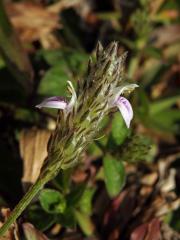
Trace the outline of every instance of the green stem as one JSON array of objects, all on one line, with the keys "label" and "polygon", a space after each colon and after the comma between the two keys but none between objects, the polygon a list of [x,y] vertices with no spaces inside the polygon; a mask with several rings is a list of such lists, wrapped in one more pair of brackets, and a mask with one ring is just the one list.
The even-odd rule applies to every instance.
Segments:
[{"label": "green stem", "polygon": [[34,185],[32,185],[32,186],[20,201],[14,209],[7,220],[4,224],[0,229],[0,236],[3,236],[9,228],[16,220],[29,204],[31,201],[42,188],[49,179],[50,178],[41,178],[43,179],[38,179]]}]

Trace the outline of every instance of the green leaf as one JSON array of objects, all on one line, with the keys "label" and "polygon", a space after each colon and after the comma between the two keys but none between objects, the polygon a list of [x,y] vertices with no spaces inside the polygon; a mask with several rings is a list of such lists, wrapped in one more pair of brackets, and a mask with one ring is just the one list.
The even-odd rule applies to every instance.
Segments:
[{"label": "green leaf", "polygon": [[157,129],[161,131],[172,132],[176,133],[179,132],[179,126],[178,122],[180,121],[180,111],[176,109],[168,109],[166,110],[161,112],[155,113],[157,114],[152,115],[150,120],[151,122],[151,127],[155,129]]},{"label": "green leaf", "polygon": [[43,95],[53,96],[65,96],[66,94],[67,85],[67,81],[69,78],[68,74],[65,71],[60,64],[58,64],[54,66],[49,70],[47,71],[45,75],[42,79],[39,86],[38,92]]},{"label": "green leaf", "polygon": [[157,153],[157,149],[155,144],[153,144],[152,140],[149,138],[145,136],[141,135],[134,135],[127,139],[127,140],[122,147],[121,156],[121,160],[124,161],[132,163],[135,163],[140,161],[144,161],[151,162],[154,158]]},{"label": "green leaf", "polygon": [[[141,88],[142,86],[146,87],[144,88],[151,87],[151,84],[154,84],[158,82],[162,79],[162,76],[168,68],[170,64],[161,64],[163,63],[156,59],[152,59],[150,57],[148,61],[144,67],[144,72],[142,76],[141,84]],[[147,64],[148,67],[146,67]]]},{"label": "green leaf", "polygon": [[42,231],[44,231],[48,229],[50,227],[55,223],[55,219],[54,215],[50,214],[49,214],[43,210],[40,206],[35,205],[31,205],[28,209],[27,216],[28,221],[32,223],[38,229]]},{"label": "green leaf", "polygon": [[92,235],[94,231],[94,227],[92,222],[89,216],[79,211],[75,211],[75,215],[78,223],[80,227],[84,234],[88,236]]},{"label": "green leaf", "polygon": [[118,195],[122,189],[125,183],[125,171],[123,163],[120,161],[119,161],[110,155],[109,154],[105,156],[103,160],[104,174],[105,178],[105,182],[107,190],[110,196],[110,197],[114,197]]},{"label": "green leaf", "polygon": [[85,71],[87,66],[86,66],[85,62],[88,62],[88,56],[86,53],[77,51],[78,50],[70,49],[60,49],[58,50],[44,50],[40,52],[40,56],[42,54],[45,59],[49,65],[50,64],[52,66],[56,66],[58,62],[58,64],[62,66],[61,67],[62,69],[67,70],[67,68],[69,72],[72,72],[78,74],[78,76]]},{"label": "green leaf", "polygon": [[81,211],[83,213],[87,215],[91,215],[92,213],[92,199],[94,195],[95,191],[95,188],[86,188],[79,202],[79,204],[78,204]]},{"label": "green leaf", "polygon": [[175,96],[170,97],[157,101],[153,103],[151,103],[150,108],[150,114],[155,114],[164,110],[170,107],[174,104],[176,104],[179,99],[180,101],[180,94]]},{"label": "green leaf", "polygon": [[66,208],[64,213],[62,214],[58,214],[56,217],[56,222],[60,223],[62,226],[66,227],[75,228],[76,226],[76,220],[74,214],[74,209],[71,207],[67,207],[69,208]]},{"label": "green leaf", "polygon": [[127,128],[121,115],[118,111],[114,116],[112,123],[112,137],[116,145],[121,145],[124,141],[130,132],[131,131]]},{"label": "green leaf", "polygon": [[73,168],[69,168],[67,169],[66,169],[62,171],[60,171],[53,181],[53,184],[57,187],[55,188],[61,189],[59,190],[65,194],[69,192],[70,185],[72,172],[73,172]]},{"label": "green leaf", "polygon": [[86,183],[81,183],[73,187],[72,191],[68,194],[66,198],[67,202],[67,205],[70,206],[76,206],[78,203],[84,192],[86,187]]},{"label": "green leaf", "polygon": [[161,59],[162,55],[161,49],[153,47],[154,46],[148,46],[148,47],[144,49],[144,53],[147,54],[148,57],[156,58],[157,59]]},{"label": "green leaf", "polygon": [[121,15],[120,11],[114,12],[116,11],[111,12],[107,11],[109,12],[105,12],[97,13],[97,17],[101,20],[114,20],[115,18],[115,20],[120,18],[121,16]]},{"label": "green leaf", "polygon": [[41,192],[39,197],[40,203],[42,207],[46,212],[54,214],[55,213],[63,213],[65,211],[66,207],[66,202],[64,196],[59,192],[54,190],[48,189],[43,189]]}]

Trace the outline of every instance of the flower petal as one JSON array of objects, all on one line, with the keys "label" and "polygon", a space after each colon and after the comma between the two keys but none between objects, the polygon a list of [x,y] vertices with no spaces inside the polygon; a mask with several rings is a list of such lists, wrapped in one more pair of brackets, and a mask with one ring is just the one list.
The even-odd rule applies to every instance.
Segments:
[{"label": "flower petal", "polygon": [[109,104],[109,108],[111,108],[117,105],[117,102],[121,94],[123,94],[125,92],[129,92],[129,93],[135,89],[135,88],[140,87],[136,84],[128,84],[124,85],[120,87],[115,87],[113,91],[113,96],[109,99],[108,104]]},{"label": "flower petal", "polygon": [[67,81],[67,82],[69,86],[68,85],[68,90],[69,90],[71,94],[71,98],[69,102],[67,107],[67,111],[70,111],[73,106],[75,103],[77,99],[76,91],[75,90],[71,82],[72,81]]},{"label": "flower petal", "polygon": [[133,117],[133,112],[132,107],[130,103],[127,99],[123,97],[119,97],[116,103],[116,105],[119,109],[126,124],[127,128],[131,127],[130,126],[130,123]]},{"label": "flower petal", "polygon": [[115,103],[116,101],[120,95],[124,93],[125,92],[131,93],[135,88],[140,87],[136,84],[127,84],[121,87],[117,87],[114,91],[115,99]]},{"label": "flower petal", "polygon": [[51,97],[46,99],[41,103],[35,106],[38,108],[46,107],[47,108],[52,108],[61,109],[65,109],[67,106],[67,104],[65,100],[61,97],[60,97],[54,96],[56,97]]}]

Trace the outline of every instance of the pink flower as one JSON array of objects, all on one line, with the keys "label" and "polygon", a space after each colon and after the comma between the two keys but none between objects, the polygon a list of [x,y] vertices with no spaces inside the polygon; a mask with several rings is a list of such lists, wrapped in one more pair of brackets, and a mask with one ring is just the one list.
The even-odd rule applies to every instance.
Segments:
[{"label": "pink flower", "polygon": [[[126,98],[121,96],[124,92],[130,92],[134,90],[139,85],[135,84],[127,84],[127,85],[120,87],[116,87],[113,91],[113,96],[109,99],[108,103],[108,108],[110,109],[116,107],[118,108],[124,120],[127,127],[128,129],[130,126],[130,124],[133,117],[133,111],[132,107],[130,103]],[[75,91],[71,82],[69,80],[68,83],[69,84],[68,88],[72,95],[70,100],[69,103],[63,98],[57,96],[48,98],[38,105],[35,106],[38,108],[43,108],[41,107],[52,108],[61,109],[66,112],[70,111],[77,100],[76,92]]]}]

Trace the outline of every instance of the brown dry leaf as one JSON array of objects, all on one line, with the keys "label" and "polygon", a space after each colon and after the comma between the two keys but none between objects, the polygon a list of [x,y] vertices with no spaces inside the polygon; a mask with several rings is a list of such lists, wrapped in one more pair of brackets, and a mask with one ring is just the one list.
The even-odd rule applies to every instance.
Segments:
[{"label": "brown dry leaf", "polygon": [[162,223],[161,226],[161,230],[162,240],[180,240],[180,234],[176,232],[166,224],[164,223]]},{"label": "brown dry leaf", "polygon": [[32,224],[28,223],[24,223],[23,226],[24,233],[27,240],[48,240],[48,238],[42,233],[35,228]]},{"label": "brown dry leaf", "polygon": [[61,11],[67,8],[74,7],[80,7],[84,2],[84,0],[70,0],[72,1],[66,0],[62,0],[60,1],[59,1],[48,7],[47,8],[49,12],[58,14]]},{"label": "brown dry leaf", "polygon": [[10,18],[16,30],[19,32],[21,40],[24,42],[29,43],[38,40],[42,41],[41,40],[45,38],[49,35],[51,35],[54,30],[60,27],[59,23],[58,22],[58,15],[50,12],[45,8],[40,5],[28,2],[22,2],[20,3],[11,3],[7,5],[7,11]]},{"label": "brown dry leaf", "polygon": [[[18,232],[18,227],[16,221],[15,223],[11,225],[11,226],[4,236],[2,237],[0,237],[0,240],[20,240]],[[0,221],[0,228],[3,224],[7,219],[10,214],[10,209],[6,208],[2,208],[1,211],[1,215],[3,219],[1,223]]]},{"label": "brown dry leaf", "polygon": [[154,14],[156,14],[162,5],[165,1],[166,0],[158,0],[154,1],[150,1],[149,4],[150,11],[151,15]]},{"label": "brown dry leaf", "polygon": [[163,222],[159,223],[161,222],[157,219],[153,219],[150,223],[143,224],[138,227],[132,232],[130,240],[180,240],[180,234],[179,234],[172,229],[166,224]]},{"label": "brown dry leaf", "polygon": [[[126,168],[127,180],[127,185],[124,191],[121,192],[119,196],[111,201],[104,211],[103,226],[103,232],[107,239],[122,239],[121,238],[128,239],[130,235],[132,240],[160,240],[160,227],[159,223],[151,220],[155,218],[163,219],[163,216],[177,209],[180,205],[180,201],[174,191],[175,185],[175,180],[174,182],[175,174],[174,169],[171,167],[173,162],[177,159],[177,154],[162,159],[160,162],[164,164],[154,163],[148,165],[140,163],[136,168],[131,167]],[[132,236],[132,234],[136,229],[137,231]],[[145,223],[146,225],[141,225]]]},{"label": "brown dry leaf", "polygon": [[51,131],[46,130],[42,130],[34,128],[30,130],[26,130],[22,131],[20,138],[20,150],[21,156],[23,160],[23,175],[22,180],[25,190],[30,186],[28,185],[34,183],[39,175],[41,167],[47,155],[47,145],[49,138],[51,134]]},{"label": "brown dry leaf", "polygon": [[40,41],[43,47],[48,49],[49,48],[56,48],[60,46],[60,44],[55,35],[53,34],[54,30],[61,28],[61,25],[59,21],[59,12],[66,8],[79,4],[81,0],[77,0],[67,1],[64,0],[52,5],[49,7],[45,7],[39,4],[34,3],[26,1],[17,3],[12,3],[6,4],[6,8],[9,16],[15,28],[19,34],[21,41],[26,43],[30,43],[34,41]]},{"label": "brown dry leaf", "polygon": [[144,240],[145,236],[147,232],[147,228],[148,226],[147,224],[143,224],[138,227],[132,232],[130,240]]},{"label": "brown dry leaf", "polygon": [[152,36],[152,38],[154,38],[156,39],[155,46],[158,47],[162,47],[166,45],[168,45],[180,40],[180,25],[178,24],[174,25],[170,25],[161,27],[155,30]]},{"label": "brown dry leaf", "polygon": [[161,240],[160,222],[158,219],[153,219],[150,223],[144,224],[138,227],[133,231],[131,235],[130,240]]}]

